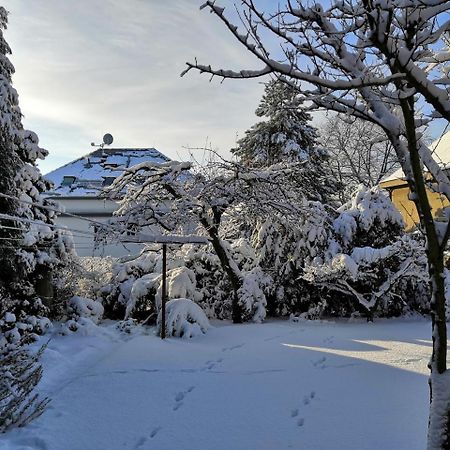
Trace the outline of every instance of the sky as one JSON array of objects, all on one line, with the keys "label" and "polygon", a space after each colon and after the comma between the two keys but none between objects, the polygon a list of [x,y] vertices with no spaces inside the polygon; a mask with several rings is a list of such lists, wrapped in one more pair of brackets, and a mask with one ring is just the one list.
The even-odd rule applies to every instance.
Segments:
[{"label": "sky", "polygon": [[204,147],[207,143],[225,156],[245,130],[258,120],[254,114],[263,90],[261,80],[213,82],[193,71],[180,79],[186,61],[194,60],[227,68],[247,68],[251,63],[248,53],[236,43],[222,24],[205,10],[200,11],[201,0],[82,0],[72,1],[50,0],[4,0],[2,4],[10,12],[8,29],[4,35],[12,49],[11,59],[16,69],[13,79],[24,118],[24,126],[38,133],[41,146],[49,150],[49,157],[39,165],[45,173],[93,150],[89,143],[100,143],[104,134],[108,132],[114,136],[113,147],[154,147],[173,159],[189,159],[189,148]]},{"label": "sky", "polygon": [[[115,137],[112,147],[154,147],[172,159],[188,160],[191,150],[201,163],[204,151],[191,149],[209,146],[228,158],[237,140],[253,124],[259,120],[254,113],[263,92],[262,80],[214,80],[193,70],[181,79],[186,61],[210,64],[215,68],[240,69],[260,68],[254,59],[233,37],[217,17],[199,9],[201,0],[4,0],[2,4],[10,13],[8,29],[5,36],[12,49],[11,59],[16,69],[13,81],[18,92],[25,127],[38,133],[42,147],[49,149],[49,156],[39,164],[44,174],[93,150],[90,143],[101,143],[103,134],[110,133]],[[258,4],[267,9],[274,6],[276,0],[258,0]],[[233,0],[221,0],[228,14],[233,13]],[[437,124],[432,131],[433,138],[438,135],[443,126]],[[317,126],[324,117],[319,114],[312,123]]]}]

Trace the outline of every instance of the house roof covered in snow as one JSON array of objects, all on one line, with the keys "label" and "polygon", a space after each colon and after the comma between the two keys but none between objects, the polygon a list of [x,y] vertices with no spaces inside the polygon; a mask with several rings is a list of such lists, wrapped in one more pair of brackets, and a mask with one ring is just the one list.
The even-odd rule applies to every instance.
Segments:
[{"label": "house roof covered in snow", "polygon": [[[434,159],[443,167],[448,168],[450,167],[450,130],[440,138],[433,142],[430,147],[432,151]],[[399,169],[385,178],[381,182],[382,187],[384,183],[392,184],[393,181],[398,180],[404,180],[405,176],[402,169]]]},{"label": "house roof covered in snow", "polygon": [[125,169],[146,161],[151,161],[157,163],[163,163],[171,160],[154,148],[109,148],[107,149],[98,149],[90,153],[46,174],[45,178],[53,183],[54,187],[48,194],[53,197],[75,197],[79,196],[88,197],[97,197],[103,188],[111,184]]}]

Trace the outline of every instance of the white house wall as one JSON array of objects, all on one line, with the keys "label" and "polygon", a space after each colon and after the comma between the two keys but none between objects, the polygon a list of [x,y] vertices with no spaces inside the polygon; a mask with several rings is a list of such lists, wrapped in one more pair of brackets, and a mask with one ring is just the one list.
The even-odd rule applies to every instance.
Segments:
[{"label": "white house wall", "polygon": [[120,257],[138,253],[142,249],[143,245],[133,244],[109,243],[96,246],[94,240],[94,225],[93,221],[104,223],[108,221],[118,206],[115,202],[108,200],[87,197],[85,198],[55,198],[65,209],[67,213],[79,215],[89,220],[64,215],[60,215],[56,221],[56,225],[66,227],[72,232],[76,251],[79,256],[107,256]]}]

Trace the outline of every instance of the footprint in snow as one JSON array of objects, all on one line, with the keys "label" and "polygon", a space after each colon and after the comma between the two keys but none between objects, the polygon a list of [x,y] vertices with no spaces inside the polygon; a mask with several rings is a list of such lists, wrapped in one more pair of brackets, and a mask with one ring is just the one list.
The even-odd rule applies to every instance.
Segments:
[{"label": "footprint in snow", "polygon": [[[304,417],[299,417],[301,409],[300,408],[296,408],[292,410],[290,415],[292,419],[295,419],[297,426],[301,427],[304,425],[305,419]],[[303,399],[303,405],[305,406],[309,405],[316,395],[315,391],[311,391],[309,394],[304,396]]]},{"label": "footprint in snow", "polygon": [[195,388],[195,386],[190,386],[190,387],[185,390],[187,391],[181,391],[176,394],[174,400],[175,398],[175,404],[173,408],[173,411],[176,411],[184,404],[183,401],[188,393],[192,392]]},{"label": "footprint in snow", "polygon": [[176,394],[175,399],[176,402],[179,402],[183,400],[185,396],[185,393],[184,392],[180,392]]},{"label": "footprint in snow", "polygon": [[136,450],[141,449],[147,441],[148,438],[144,436],[140,437],[134,448]]},{"label": "footprint in snow", "polygon": [[241,348],[246,345],[244,344],[246,343],[240,343],[242,344],[238,344],[230,347],[226,347],[222,348],[222,352],[228,351],[232,351],[236,349]]},{"label": "footprint in snow", "polygon": [[181,402],[178,402],[174,405],[173,410],[173,411],[177,411],[182,405],[183,407],[183,402],[179,401]]},{"label": "footprint in snow", "polygon": [[219,363],[223,362],[223,358],[220,358],[214,361],[208,360],[210,361],[206,361],[206,365],[204,369],[202,370],[211,370]]},{"label": "footprint in snow", "polygon": [[163,428],[159,426],[159,427],[154,428],[151,433],[150,436],[150,438],[154,438],[157,434],[157,433]]},{"label": "footprint in snow", "polygon": [[315,361],[312,361],[313,366],[317,368],[324,369],[327,367],[325,364],[324,364],[327,358],[324,356]]}]

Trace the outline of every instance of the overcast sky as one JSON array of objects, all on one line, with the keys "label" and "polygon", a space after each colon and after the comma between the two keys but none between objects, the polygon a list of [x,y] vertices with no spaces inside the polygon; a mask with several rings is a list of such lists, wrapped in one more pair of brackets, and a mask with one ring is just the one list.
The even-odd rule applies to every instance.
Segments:
[{"label": "overcast sky", "polygon": [[259,81],[212,81],[194,72],[180,79],[185,62],[197,57],[199,61],[231,68],[251,67],[251,59],[244,49],[234,42],[232,37],[217,19],[205,10],[199,11],[200,0],[78,0],[74,1],[52,0],[6,0],[2,3],[10,12],[8,29],[5,36],[12,49],[11,59],[16,69],[13,81],[19,95],[25,126],[39,134],[41,145],[50,151],[49,157],[40,165],[44,173],[91,151],[90,142],[100,142],[104,133],[109,132],[116,138],[113,147],[154,147],[174,159],[187,158],[188,151],[182,148],[204,146],[207,139],[225,155],[242,133],[258,119],[253,115],[263,90]]}]

